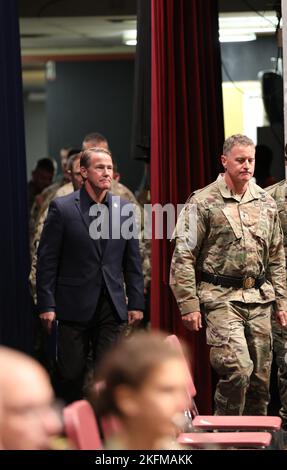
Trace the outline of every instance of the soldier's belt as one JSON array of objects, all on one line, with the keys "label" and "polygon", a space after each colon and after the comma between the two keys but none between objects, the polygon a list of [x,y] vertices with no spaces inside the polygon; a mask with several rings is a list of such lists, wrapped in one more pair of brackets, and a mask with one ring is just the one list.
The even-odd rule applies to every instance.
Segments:
[{"label": "soldier's belt", "polygon": [[265,274],[258,277],[247,276],[245,277],[238,277],[219,275],[214,274],[206,272],[202,272],[201,279],[202,281],[225,287],[230,287],[241,288],[245,289],[254,288],[259,289],[264,283],[266,281]]}]

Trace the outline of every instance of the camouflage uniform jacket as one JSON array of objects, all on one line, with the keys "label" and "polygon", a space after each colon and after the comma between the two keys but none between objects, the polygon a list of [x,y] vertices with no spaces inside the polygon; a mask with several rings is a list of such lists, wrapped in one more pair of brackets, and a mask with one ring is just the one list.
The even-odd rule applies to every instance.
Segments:
[{"label": "camouflage uniform jacket", "polygon": [[287,260],[287,180],[285,179],[265,189],[274,199],[276,202],[280,220],[283,232],[284,240],[284,244],[285,256]]},{"label": "camouflage uniform jacket", "polygon": [[125,186],[117,181],[113,179],[111,184],[111,188],[110,190],[113,194],[121,197],[133,203],[138,204],[138,203],[133,193]]},{"label": "camouflage uniform jacket", "polygon": [[[200,310],[200,303],[234,301],[238,301],[246,303],[264,303],[276,300],[276,307],[280,310],[287,310],[285,268],[285,261],[282,232],[275,201],[262,189],[250,180],[244,196],[234,195],[227,186],[223,177],[219,175],[218,179],[208,186],[192,194],[185,205],[179,217],[175,234],[176,244],[171,265],[170,284],[176,298],[182,315]],[[196,271],[203,271],[216,274],[237,277],[251,276],[256,277],[266,273],[267,280],[259,289],[251,288],[247,289],[221,286],[203,282],[196,286]],[[192,245],[192,230],[190,233],[188,225],[193,208],[197,214],[190,223],[197,225],[197,238]]]},{"label": "camouflage uniform jacket", "polygon": [[[144,280],[144,285],[147,290],[151,280],[151,239],[144,239],[144,232],[142,229],[139,242]],[[142,205],[138,202],[133,194],[127,187],[120,183],[115,180],[112,180],[111,191],[114,195],[119,196],[135,204],[139,210],[136,213],[136,219],[138,226],[143,227],[144,213],[144,209]]]},{"label": "camouflage uniform jacket", "polygon": [[[31,246],[31,269],[29,277],[31,291],[36,304],[36,274],[37,256],[37,252],[45,221],[47,217],[48,211],[48,206],[40,214],[36,226],[34,235]],[[53,198],[65,196],[73,192],[74,191],[73,186],[71,182],[69,182],[58,188],[58,189],[54,195]]]}]

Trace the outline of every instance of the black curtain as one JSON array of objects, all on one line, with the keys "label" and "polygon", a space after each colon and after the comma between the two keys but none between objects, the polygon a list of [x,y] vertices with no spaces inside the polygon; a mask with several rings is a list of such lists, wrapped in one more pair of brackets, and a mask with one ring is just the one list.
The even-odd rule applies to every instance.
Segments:
[{"label": "black curtain", "polygon": [[1,142],[0,161],[1,181],[0,185],[1,213],[0,248],[1,252],[0,276],[0,343],[29,352],[31,348],[32,330],[32,324],[30,310],[30,301],[28,285],[29,261],[28,234],[27,191],[24,130],[22,92],[19,26],[16,0],[0,0],[0,130]]},{"label": "black curtain", "polygon": [[135,62],[134,106],[133,111],[132,157],[136,159],[140,159],[149,162],[150,158],[150,133],[151,111],[151,7],[150,0],[137,0],[137,42]]}]

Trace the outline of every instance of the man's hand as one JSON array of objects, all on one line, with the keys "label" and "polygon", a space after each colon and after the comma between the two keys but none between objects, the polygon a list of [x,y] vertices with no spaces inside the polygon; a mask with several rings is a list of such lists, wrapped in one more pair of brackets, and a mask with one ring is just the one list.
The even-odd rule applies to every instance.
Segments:
[{"label": "man's hand", "polygon": [[202,328],[202,324],[201,313],[199,312],[193,312],[182,316],[182,320],[185,327],[190,330],[193,331],[199,331],[200,328]]},{"label": "man's hand", "polygon": [[54,311],[50,312],[46,312],[39,315],[40,318],[43,326],[47,333],[50,334],[52,329],[52,324],[56,317],[56,315]]},{"label": "man's hand", "polygon": [[287,325],[287,312],[285,311],[277,311],[275,314],[277,322],[283,327],[286,327]]},{"label": "man's hand", "polygon": [[134,325],[140,322],[143,318],[143,313],[142,311],[138,311],[134,310],[135,311],[128,311],[128,325]]}]

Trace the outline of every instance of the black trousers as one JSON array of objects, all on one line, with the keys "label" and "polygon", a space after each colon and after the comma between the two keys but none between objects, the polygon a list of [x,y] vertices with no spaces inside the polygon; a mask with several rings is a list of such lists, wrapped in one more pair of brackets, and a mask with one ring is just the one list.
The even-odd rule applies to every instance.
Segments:
[{"label": "black trousers", "polygon": [[106,289],[103,289],[96,310],[95,314],[89,322],[72,322],[59,320],[58,324],[57,341],[57,358],[55,370],[54,385],[57,396],[63,399],[66,403],[70,403],[83,397],[83,390],[84,384],[87,379],[88,373],[94,375],[95,368],[106,352],[116,341],[121,334],[125,329],[127,322],[121,320],[118,316]]}]

